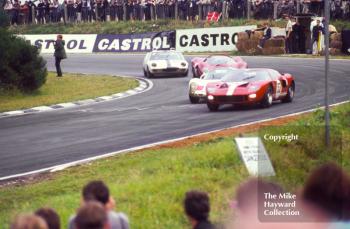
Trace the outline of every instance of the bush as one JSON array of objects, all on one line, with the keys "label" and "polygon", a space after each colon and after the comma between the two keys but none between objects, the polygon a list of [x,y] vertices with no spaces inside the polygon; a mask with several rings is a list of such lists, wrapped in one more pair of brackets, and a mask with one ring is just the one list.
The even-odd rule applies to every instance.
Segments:
[{"label": "bush", "polygon": [[4,90],[18,89],[23,92],[29,92],[34,91],[41,87],[45,83],[47,74],[46,62],[43,58],[39,56],[39,52],[36,47],[29,44],[23,39],[10,34],[9,32],[4,29],[0,29],[0,88]]}]

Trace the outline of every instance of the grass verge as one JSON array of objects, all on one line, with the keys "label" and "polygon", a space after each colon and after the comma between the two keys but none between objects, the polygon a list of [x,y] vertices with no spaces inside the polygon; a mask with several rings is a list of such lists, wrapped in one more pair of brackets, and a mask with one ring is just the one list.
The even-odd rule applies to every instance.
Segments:
[{"label": "grass verge", "polygon": [[74,101],[108,95],[128,90],[132,88],[137,87],[138,83],[136,80],[128,78],[105,76],[73,74],[66,74],[61,78],[55,77],[55,73],[48,73],[47,81],[38,91],[28,94],[24,94],[18,91],[0,91],[0,112],[29,108],[33,107]]},{"label": "grass verge", "polygon": [[[217,22],[197,21],[168,20],[146,21],[137,21],[105,22],[83,23],[76,24],[74,23],[65,25],[62,23],[56,24],[34,25],[23,25],[9,28],[14,34],[109,34],[155,32],[180,29],[205,28],[216,27],[231,26],[254,25],[262,25],[268,20],[257,20],[235,19],[233,20],[229,20]],[[343,29],[350,29],[350,21],[342,21],[336,20],[331,22],[340,32]],[[287,22],[283,20],[277,20],[275,21],[271,21],[272,26],[285,27]]]},{"label": "grass verge", "polygon": [[[182,200],[185,192],[190,189],[199,189],[209,192],[212,205],[211,218],[216,222],[224,220],[227,216],[229,201],[234,195],[234,191],[238,184],[249,176],[236,150],[232,136],[238,136],[237,132],[225,137],[213,138],[203,142],[193,139],[191,144],[179,142],[171,147],[163,146],[108,158],[48,175],[40,181],[24,185],[13,186],[7,186],[0,188],[0,225],[6,225],[11,218],[18,212],[32,211],[43,206],[50,206],[58,210],[64,229],[69,217],[79,205],[81,188],[89,181],[95,179],[102,179],[109,185],[112,194],[116,199],[118,209],[128,214],[130,218],[132,228],[155,228],[190,228],[182,209]],[[271,179],[280,183],[288,190],[294,191],[302,185],[310,170],[326,161],[335,161],[342,165],[346,170],[350,172],[350,102],[333,109],[331,115],[332,135],[332,148],[327,150],[324,146],[322,122],[325,113],[321,110],[301,117],[281,126],[275,126],[271,123],[257,131],[243,133],[245,136],[258,135],[262,137],[266,134],[275,135],[282,135],[291,133],[299,135],[298,140],[290,142],[284,141],[279,142],[263,141],[276,171],[276,176]],[[287,123],[283,120],[279,123]]]}]

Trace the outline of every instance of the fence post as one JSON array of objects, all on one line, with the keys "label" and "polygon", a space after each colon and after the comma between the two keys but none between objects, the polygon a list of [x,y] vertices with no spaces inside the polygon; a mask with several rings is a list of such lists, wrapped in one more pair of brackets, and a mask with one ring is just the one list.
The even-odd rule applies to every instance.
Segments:
[{"label": "fence post", "polygon": [[278,5],[278,1],[274,1],[273,6],[273,19],[276,20],[278,15],[277,16],[278,12],[277,13]]},{"label": "fence post", "polygon": [[201,2],[199,5],[198,3],[198,8],[199,14],[198,12],[199,20],[201,20],[203,19],[203,10]]},{"label": "fence post", "polygon": [[106,18],[105,18],[108,23],[110,20],[110,14],[111,8],[110,10],[110,5],[108,4],[109,5],[105,8],[105,12]]},{"label": "fence post", "polygon": [[32,12],[31,10],[32,14],[32,22],[30,23],[37,24],[35,23],[36,21],[35,14],[36,16],[35,11],[35,6],[32,6]]},{"label": "fence post", "polygon": [[150,7],[150,13],[151,19],[153,22],[154,18],[154,6],[152,3]]},{"label": "fence post", "polygon": [[159,7],[157,3],[155,1],[154,4],[154,10],[153,14],[154,16],[153,20],[157,20],[158,16],[157,13],[158,15],[158,9],[159,11],[158,7]]},{"label": "fence post", "polygon": [[126,21],[127,15],[126,3],[124,1],[123,6],[123,21]]},{"label": "fence post", "polygon": [[95,7],[95,15],[96,21],[99,21],[99,17],[97,16],[99,16],[98,11],[98,7],[96,2]]},{"label": "fence post", "polygon": [[175,10],[174,8],[175,12],[175,20],[178,20],[179,18],[179,4],[176,0],[175,5]]},{"label": "fence post", "polygon": [[228,5],[227,1],[223,1],[222,12],[222,18],[224,22],[228,17],[227,13],[228,15]]},{"label": "fence post", "polygon": [[300,0],[297,0],[297,14],[301,13],[300,12]]},{"label": "fence post", "polygon": [[251,10],[251,1],[249,0],[247,0],[247,19],[250,20]]},{"label": "fence post", "polygon": [[68,15],[67,8],[67,4],[64,4],[64,23],[67,23],[68,21]]}]

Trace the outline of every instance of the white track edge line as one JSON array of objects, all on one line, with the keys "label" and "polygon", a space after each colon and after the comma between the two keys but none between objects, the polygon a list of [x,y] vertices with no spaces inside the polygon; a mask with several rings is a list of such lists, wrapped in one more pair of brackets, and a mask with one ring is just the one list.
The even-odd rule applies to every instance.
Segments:
[{"label": "white track edge line", "polygon": [[[36,113],[38,113],[50,111],[55,111],[73,107],[90,105],[98,103],[108,102],[112,100],[116,100],[121,99],[146,92],[152,89],[154,85],[152,81],[148,79],[137,77],[122,76],[122,77],[129,78],[137,79],[137,80],[140,84],[145,86],[139,86],[135,88],[124,92],[116,93],[118,94],[109,95],[106,97],[111,97],[111,99],[104,99],[104,101],[100,101],[96,102],[96,99],[102,98],[100,97],[96,97],[96,98],[80,100],[76,101],[57,104],[55,104],[47,106],[42,106],[29,108],[22,110],[17,110],[4,112],[0,113],[0,118],[5,118],[24,115],[26,110],[36,110],[31,114]],[[52,108],[52,106],[62,106],[62,108],[57,108],[59,109]],[[41,108],[39,107],[45,107],[45,109],[38,109],[36,108]],[[140,88],[138,87],[142,87],[142,89],[137,90],[136,88]],[[78,105],[76,103],[82,103]],[[5,114],[2,117],[1,114]],[[116,97],[112,98],[114,97],[112,96],[118,96]],[[147,88],[147,84],[149,85]],[[107,96],[103,96],[101,97],[105,97]],[[146,81],[147,83],[143,82]]]},{"label": "white track edge line", "polygon": [[[308,110],[294,113],[266,119],[257,121],[250,122],[216,130],[205,132],[199,133],[194,135],[190,135],[178,138],[167,140],[157,142],[134,147],[105,154],[75,161],[68,163],[53,166],[41,169],[23,173],[2,177],[0,179],[2,181],[14,178],[30,175],[43,172],[53,172],[62,170],[76,165],[83,164],[100,159],[101,159],[120,154],[148,148],[161,145],[163,144],[170,143],[182,140],[192,137],[200,136],[201,135],[213,133],[233,128],[237,128],[250,125],[271,121],[278,119],[283,118],[300,115],[303,114],[313,112],[319,109],[323,109],[326,107],[322,106],[322,107],[310,109]],[[330,105],[330,107],[341,105],[350,102],[350,99],[345,101],[341,102]]]}]

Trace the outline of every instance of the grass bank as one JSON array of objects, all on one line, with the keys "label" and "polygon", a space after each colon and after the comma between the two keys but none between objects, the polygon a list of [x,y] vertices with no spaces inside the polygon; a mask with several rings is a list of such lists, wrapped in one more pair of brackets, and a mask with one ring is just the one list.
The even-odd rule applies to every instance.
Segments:
[{"label": "grass bank", "polygon": [[[0,225],[6,225],[13,215],[19,212],[32,211],[43,206],[50,206],[56,209],[61,217],[63,228],[65,228],[69,217],[79,205],[81,188],[89,181],[95,179],[102,179],[109,185],[112,194],[116,199],[118,209],[128,214],[131,222],[131,228],[146,228],[150,229],[169,228],[190,228],[182,209],[182,201],[185,192],[190,189],[200,189],[208,192],[211,198],[212,208],[211,218],[217,223],[227,218],[228,202],[234,195],[234,191],[240,182],[249,176],[237,152],[233,138],[236,134],[200,142],[193,139],[191,144],[185,144],[181,142],[171,147],[160,147],[116,156],[51,174],[39,181],[24,185],[13,186],[7,186],[0,188]],[[254,136],[294,134],[299,136],[297,141],[288,142],[284,141],[279,142],[263,141],[273,163],[277,175],[271,179],[280,183],[288,190],[295,190],[302,185],[310,170],[326,161],[335,161],[342,165],[346,170],[350,172],[350,102],[333,109],[331,114],[332,136],[332,148],[328,150],[324,148],[322,123],[323,117],[323,111],[317,111],[281,126],[267,126],[256,132],[243,133],[248,136]]]},{"label": "grass bank", "polygon": [[72,74],[66,74],[61,78],[55,77],[55,73],[48,73],[47,81],[38,91],[28,94],[24,94],[18,91],[0,91],[0,112],[29,108],[38,106],[49,105],[97,97],[125,91],[132,88],[137,87],[138,83],[136,80],[128,78],[107,76]]},{"label": "grass bank", "polygon": [[[155,32],[180,29],[205,28],[216,27],[250,25],[261,25],[267,20],[256,20],[236,19],[234,20],[229,20],[218,22],[194,21],[168,20],[146,21],[132,21],[110,22],[102,22],[71,24],[64,25],[63,23],[56,24],[34,25],[23,25],[10,28],[10,31],[16,34],[89,34],[119,34],[132,33]],[[337,21],[339,20],[331,22],[340,32],[342,28],[350,29],[350,21]],[[285,27],[286,23],[284,20],[271,21],[272,26]]]}]

